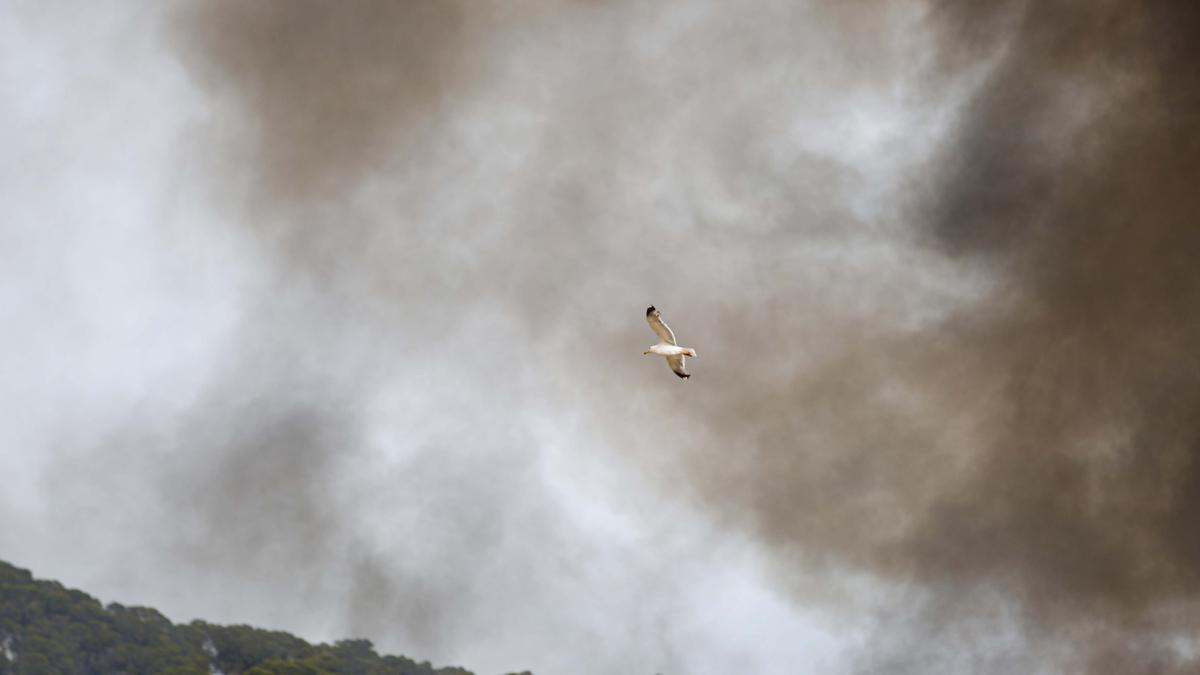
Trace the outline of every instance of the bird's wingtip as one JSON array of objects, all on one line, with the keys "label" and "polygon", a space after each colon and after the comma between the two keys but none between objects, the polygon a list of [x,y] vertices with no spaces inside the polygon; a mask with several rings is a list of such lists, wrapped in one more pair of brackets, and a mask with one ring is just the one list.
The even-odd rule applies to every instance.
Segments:
[{"label": "bird's wingtip", "polygon": [[690,378],[690,374],[685,373],[681,373],[677,371],[672,371],[679,377],[683,379],[687,379]]},{"label": "bird's wingtip", "polygon": [[647,308],[646,312],[647,316],[652,315],[656,310],[656,308],[652,305]]}]

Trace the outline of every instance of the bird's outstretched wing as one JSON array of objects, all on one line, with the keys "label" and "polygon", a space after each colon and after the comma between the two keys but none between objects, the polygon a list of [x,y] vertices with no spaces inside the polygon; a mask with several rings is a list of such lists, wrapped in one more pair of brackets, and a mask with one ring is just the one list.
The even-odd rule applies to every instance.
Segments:
[{"label": "bird's outstretched wing", "polygon": [[660,312],[653,306],[649,306],[646,311],[646,318],[651,328],[663,342],[672,345],[676,345],[676,341],[672,331],[663,321]]},{"label": "bird's outstretched wing", "polygon": [[686,379],[690,377],[690,374],[686,370],[686,357],[682,355],[673,356],[667,357],[668,364],[672,370],[678,377]]}]

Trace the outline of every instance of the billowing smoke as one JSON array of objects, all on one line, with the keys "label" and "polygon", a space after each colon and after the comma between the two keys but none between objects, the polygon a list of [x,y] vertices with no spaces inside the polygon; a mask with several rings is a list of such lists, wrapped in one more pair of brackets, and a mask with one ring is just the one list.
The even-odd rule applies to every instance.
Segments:
[{"label": "billowing smoke", "polygon": [[1051,2],[986,9],[947,2],[936,14],[950,55],[968,59],[974,50],[1002,48],[1004,54],[965,109],[954,133],[938,154],[925,207],[918,211],[935,247],[962,261],[996,269],[999,279],[995,293],[939,328],[965,356],[950,356],[941,367],[960,368],[961,386],[991,389],[996,397],[981,420],[980,454],[897,548],[913,566],[912,575],[934,589],[941,621],[980,613],[975,590],[985,586],[1014,602],[1029,641],[1048,650],[1068,646],[1071,669],[1092,672],[1183,672],[1195,669],[1200,511],[1200,313],[1200,276],[1194,263],[1200,244],[1195,215],[1200,199],[1192,186],[1199,164],[1196,143],[1200,85],[1193,76],[1200,15],[1188,4]]},{"label": "billowing smoke", "polygon": [[[1196,668],[1200,555],[1200,245],[1198,173],[1200,12],[1181,3],[1049,2],[762,3],[753,11],[718,2],[218,2],[178,3],[156,27],[204,103],[179,152],[221,226],[201,236],[181,225],[172,242],[219,239],[239,251],[236,320],[183,401],[128,411],[98,439],[58,451],[50,521],[65,529],[98,503],[111,499],[101,532],[137,529],[148,567],[169,567],[216,598],[241,594],[266,607],[252,618],[322,634],[354,633],[423,658],[559,672],[796,672],[796,663],[711,660],[713,638],[694,617],[712,573],[747,545],[764,556],[768,587],[838,637],[837,659],[813,668],[865,672],[1169,672]],[[700,351],[687,383],[637,353],[654,339],[640,316],[655,303],[684,343]],[[178,606],[216,608],[192,597]]]}]

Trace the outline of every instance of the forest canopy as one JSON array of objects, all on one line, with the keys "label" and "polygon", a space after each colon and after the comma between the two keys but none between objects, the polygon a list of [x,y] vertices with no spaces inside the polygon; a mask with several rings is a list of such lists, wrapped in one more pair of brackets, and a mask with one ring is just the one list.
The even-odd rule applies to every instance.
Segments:
[{"label": "forest canopy", "polygon": [[470,671],[455,667],[439,668],[401,656],[377,654],[370,641],[358,639],[342,640],[332,644],[313,644],[290,634],[242,625],[224,626],[198,621],[176,625],[154,609],[101,603],[88,595],[53,581],[34,579],[30,572],[0,561],[0,675],[113,675],[117,674],[222,675],[473,675]]}]

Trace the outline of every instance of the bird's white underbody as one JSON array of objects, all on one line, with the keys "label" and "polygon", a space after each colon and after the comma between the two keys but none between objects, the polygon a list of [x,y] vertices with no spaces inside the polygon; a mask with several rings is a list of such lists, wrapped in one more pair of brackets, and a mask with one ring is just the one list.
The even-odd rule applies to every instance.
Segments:
[{"label": "bird's white underbody", "polygon": [[681,355],[690,356],[695,356],[694,350],[665,343],[659,343],[650,347],[644,354],[655,354],[668,357]]}]

